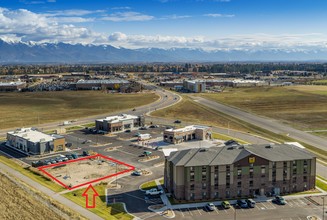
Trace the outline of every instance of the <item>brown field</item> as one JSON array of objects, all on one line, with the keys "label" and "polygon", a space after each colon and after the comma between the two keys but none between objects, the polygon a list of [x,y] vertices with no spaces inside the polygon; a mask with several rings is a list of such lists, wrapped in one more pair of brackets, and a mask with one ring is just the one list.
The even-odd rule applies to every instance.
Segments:
[{"label": "brown field", "polygon": [[21,219],[28,220],[40,219],[59,220],[64,218],[59,215],[50,208],[43,203],[37,200],[5,175],[1,173],[0,174],[0,219],[6,220],[10,220],[14,219],[17,220]]},{"label": "brown field", "polygon": [[0,129],[21,127],[35,125],[57,121],[72,120],[83,117],[107,113],[129,109],[150,103],[158,99],[157,95],[153,93],[123,94],[107,94],[100,91],[62,91],[60,92],[46,92],[24,93],[0,93]]},{"label": "brown field", "polygon": [[224,127],[228,127],[228,123],[231,129],[235,129],[243,131],[247,131],[250,130],[237,120],[211,109],[204,107],[185,96],[183,96],[183,100],[179,103],[171,107],[155,111],[155,112],[151,113],[152,116],[162,117],[171,119],[171,121],[178,119],[196,124],[205,125],[217,126]]},{"label": "brown field", "polygon": [[308,130],[327,129],[327,86],[290,86],[288,87],[262,87],[240,88],[229,88],[218,94],[201,94],[201,96],[229,105],[237,107],[256,114],[261,115],[280,120],[291,125],[303,130]]},{"label": "brown field", "polygon": [[103,159],[99,158],[100,160],[93,158],[91,159],[87,159],[74,162],[70,162],[66,164],[43,169],[54,177],[67,186],[73,187],[77,185],[83,184],[87,182],[93,181],[100,178],[114,174],[122,171],[130,169],[126,166],[119,164],[116,168],[116,164],[108,160]]}]

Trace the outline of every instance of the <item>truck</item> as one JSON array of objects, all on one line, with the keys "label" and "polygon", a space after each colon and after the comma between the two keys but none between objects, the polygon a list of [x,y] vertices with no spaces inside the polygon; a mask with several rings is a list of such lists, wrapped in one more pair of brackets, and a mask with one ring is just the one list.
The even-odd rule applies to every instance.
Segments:
[{"label": "truck", "polygon": [[163,190],[158,190],[157,188],[153,188],[149,190],[146,190],[145,194],[148,195],[153,195],[151,196],[155,195],[159,195],[163,194]]},{"label": "truck", "polygon": [[150,139],[153,137],[149,134],[139,134],[138,136],[138,140],[141,141]]}]

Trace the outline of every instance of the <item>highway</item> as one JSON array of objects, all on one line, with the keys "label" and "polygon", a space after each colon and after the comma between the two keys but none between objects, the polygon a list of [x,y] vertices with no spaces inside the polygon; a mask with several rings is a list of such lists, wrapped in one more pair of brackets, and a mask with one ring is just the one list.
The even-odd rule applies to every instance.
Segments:
[{"label": "highway", "polygon": [[228,106],[200,97],[191,96],[195,101],[207,107],[214,109],[223,113],[239,119],[265,129],[274,133],[286,135],[292,138],[320,149],[327,151],[326,139],[304,132],[288,126],[276,120],[271,119],[256,115],[254,115],[236,108]]}]

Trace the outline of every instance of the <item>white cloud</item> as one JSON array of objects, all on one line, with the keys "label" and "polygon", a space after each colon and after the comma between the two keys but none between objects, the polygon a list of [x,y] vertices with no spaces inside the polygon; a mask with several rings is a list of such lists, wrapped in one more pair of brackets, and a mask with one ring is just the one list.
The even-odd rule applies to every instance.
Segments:
[{"label": "white cloud", "polygon": [[101,18],[101,20],[108,21],[120,22],[125,21],[146,21],[154,19],[154,17],[149,15],[138,13],[140,12],[118,12],[116,13],[110,14],[107,16]]},{"label": "white cloud", "polygon": [[127,6],[126,6],[124,7],[116,7],[110,8],[113,10],[129,10],[132,8]]},{"label": "white cloud", "polygon": [[106,11],[104,10],[87,10],[75,9],[72,9],[68,10],[63,10],[49,11],[43,15],[50,16],[82,16],[87,15],[100,13],[104,13]]},{"label": "white cloud", "polygon": [[209,17],[217,18],[222,17],[231,18],[236,16],[233,14],[223,14],[217,13],[213,13],[211,14],[204,14],[204,16]]},{"label": "white cloud", "polygon": [[0,8],[0,35],[4,35],[8,38],[16,39],[19,38],[23,41],[50,42],[82,43],[89,43],[100,42],[104,43],[108,41],[105,36],[101,34],[92,31],[86,28],[81,27],[77,27],[71,24],[60,24],[52,18],[42,14],[37,14],[30,11],[24,9],[14,10],[9,10],[4,8]]},{"label": "white cloud", "polygon": [[161,18],[161,19],[165,20],[163,19],[173,19],[173,20],[177,19],[181,19],[193,17],[189,15],[178,15],[174,14],[172,15],[168,15]]}]

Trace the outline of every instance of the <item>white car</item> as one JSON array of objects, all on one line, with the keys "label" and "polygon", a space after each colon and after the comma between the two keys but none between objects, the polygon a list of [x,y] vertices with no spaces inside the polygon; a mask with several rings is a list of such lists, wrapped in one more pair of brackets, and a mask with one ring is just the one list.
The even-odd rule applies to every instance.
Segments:
[{"label": "white car", "polygon": [[163,194],[163,190],[158,190],[157,188],[153,188],[151,189],[146,191],[145,194],[148,195],[159,195]]}]

